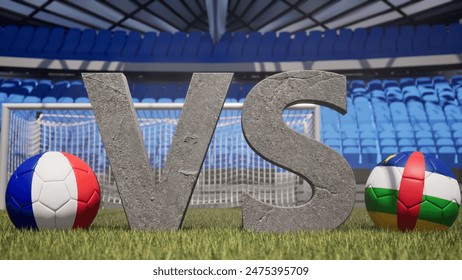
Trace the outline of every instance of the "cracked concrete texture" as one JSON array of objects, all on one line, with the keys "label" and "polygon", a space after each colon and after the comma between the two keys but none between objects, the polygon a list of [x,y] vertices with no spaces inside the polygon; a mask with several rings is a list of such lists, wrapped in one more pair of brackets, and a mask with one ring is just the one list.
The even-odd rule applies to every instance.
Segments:
[{"label": "cracked concrete texture", "polygon": [[313,187],[313,195],[310,201],[302,206],[290,208],[272,206],[256,200],[247,194],[243,194],[243,228],[259,231],[279,232],[305,230],[323,230],[337,228],[347,219],[354,205],[355,195],[355,179],[351,168],[344,158],[327,146],[314,140],[307,138],[289,128],[282,120],[282,113],[284,109],[291,105],[299,103],[314,103],[329,107],[342,113],[346,113],[346,80],[344,76],[328,72],[310,70],[312,71],[295,71],[278,74],[265,79],[256,85],[249,93],[244,104],[242,116],[242,125],[245,138],[254,151],[268,161],[300,176]]}]

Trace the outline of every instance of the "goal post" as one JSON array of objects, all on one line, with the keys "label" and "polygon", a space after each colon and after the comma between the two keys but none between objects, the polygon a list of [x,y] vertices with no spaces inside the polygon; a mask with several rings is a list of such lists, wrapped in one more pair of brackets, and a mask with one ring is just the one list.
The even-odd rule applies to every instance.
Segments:
[{"label": "goal post", "polygon": [[[34,154],[50,151],[59,151],[72,153],[86,161],[95,172],[101,185],[102,207],[121,204],[117,190],[90,103],[3,103],[2,114],[0,144],[0,209],[5,209],[5,192],[9,178],[16,168],[26,159]],[[234,207],[240,205],[240,194],[245,190],[261,201],[280,206],[295,206],[304,203],[311,195],[311,188],[297,176],[265,161],[256,155],[247,144],[242,133],[241,123],[242,103],[225,103],[191,200],[191,205],[196,206],[223,207]],[[183,103],[134,103],[149,159],[156,181],[160,180],[165,160],[176,129]],[[320,106],[311,104],[296,104],[284,110],[283,119],[288,126],[300,133],[320,141]]]}]

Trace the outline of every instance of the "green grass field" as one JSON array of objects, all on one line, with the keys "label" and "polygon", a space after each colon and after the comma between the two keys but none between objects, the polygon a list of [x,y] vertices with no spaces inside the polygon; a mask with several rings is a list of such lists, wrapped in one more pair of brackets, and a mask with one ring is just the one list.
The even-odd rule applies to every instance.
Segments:
[{"label": "green grass field", "polygon": [[460,217],[449,231],[443,232],[436,231],[404,233],[374,228],[365,209],[358,208],[354,210],[349,219],[337,230],[322,232],[304,232],[280,234],[260,233],[246,231],[241,228],[241,209],[192,209],[188,211],[183,229],[173,232],[129,231],[123,210],[101,210],[89,230],[54,231],[50,230],[36,231],[15,229],[9,220],[5,211],[0,212],[0,259],[462,259],[462,222]]}]

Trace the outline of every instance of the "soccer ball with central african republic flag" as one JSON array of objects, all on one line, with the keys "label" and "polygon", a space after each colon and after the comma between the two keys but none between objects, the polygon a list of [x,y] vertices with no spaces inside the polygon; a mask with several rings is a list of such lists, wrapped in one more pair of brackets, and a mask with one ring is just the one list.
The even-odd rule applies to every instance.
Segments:
[{"label": "soccer ball with central african republic flag", "polygon": [[379,227],[397,229],[402,231],[430,229],[446,230],[453,224],[458,216],[461,199],[461,195],[458,182],[448,167],[435,157],[418,152],[404,152],[391,155],[376,166],[372,171],[367,181],[365,191],[365,201],[367,210],[374,224]]}]

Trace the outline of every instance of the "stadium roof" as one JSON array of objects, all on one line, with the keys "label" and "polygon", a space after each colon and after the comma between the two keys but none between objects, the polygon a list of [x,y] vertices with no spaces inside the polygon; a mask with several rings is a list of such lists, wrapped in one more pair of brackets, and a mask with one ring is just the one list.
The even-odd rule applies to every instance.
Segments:
[{"label": "stadium roof", "polygon": [[356,0],[339,0],[335,1],[319,0],[166,0],[73,0],[65,1],[43,0],[1,0],[0,5],[0,24],[20,24],[62,26],[72,28],[90,28],[115,30],[164,31],[174,32],[179,31],[214,31],[221,26],[227,31],[274,31],[278,32],[287,31],[292,33],[303,30],[318,30],[365,27],[394,24],[425,24],[458,22],[462,16],[462,1],[441,0],[437,1],[433,0],[414,1],[410,0],[384,0],[378,1]]}]

